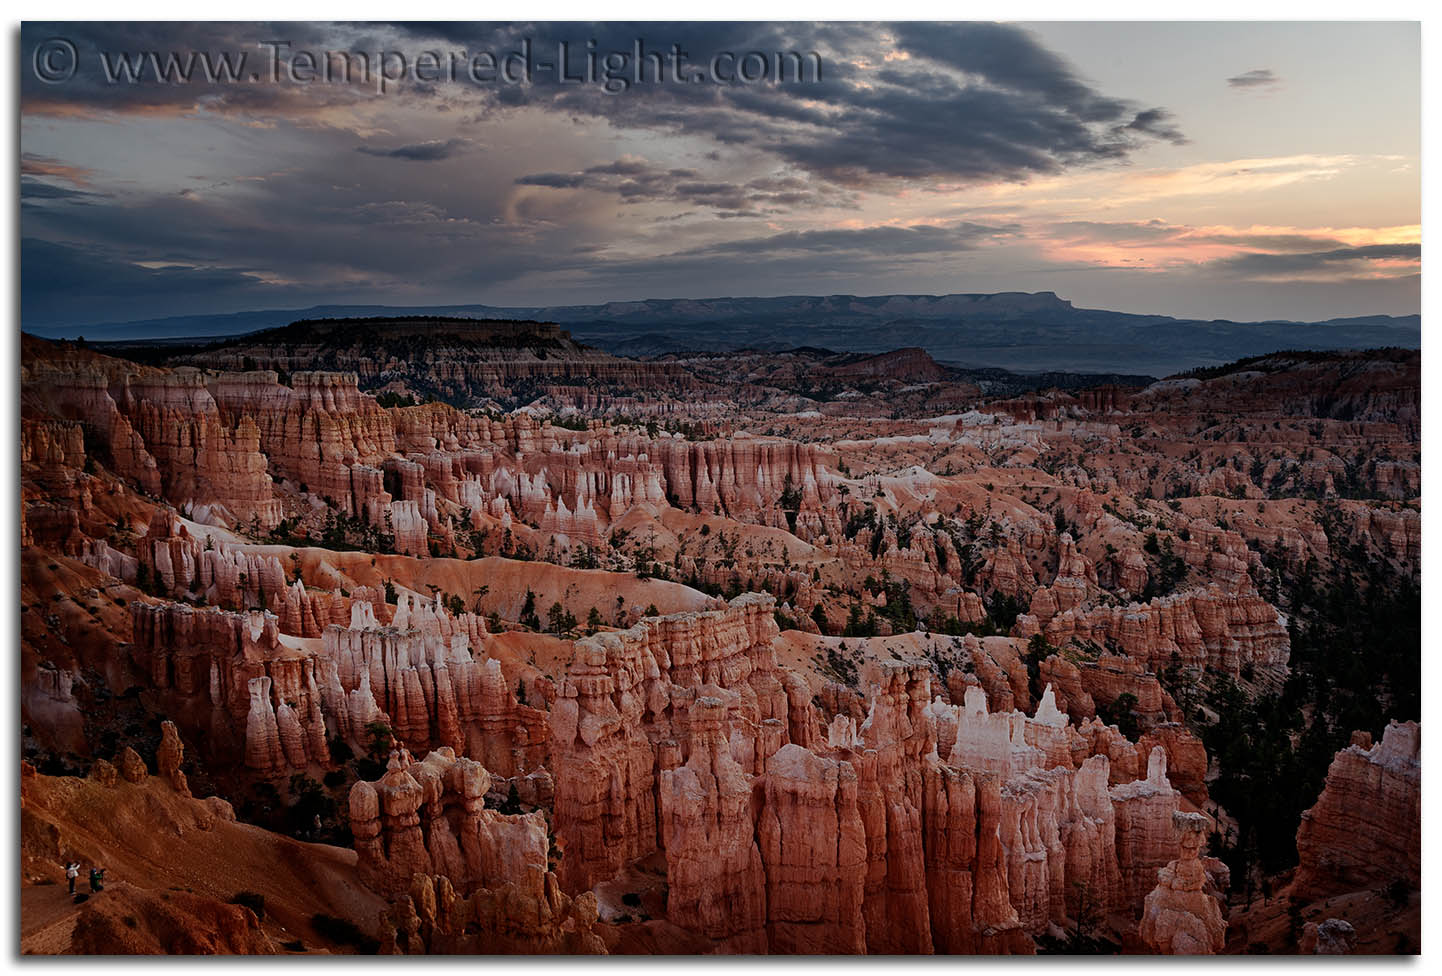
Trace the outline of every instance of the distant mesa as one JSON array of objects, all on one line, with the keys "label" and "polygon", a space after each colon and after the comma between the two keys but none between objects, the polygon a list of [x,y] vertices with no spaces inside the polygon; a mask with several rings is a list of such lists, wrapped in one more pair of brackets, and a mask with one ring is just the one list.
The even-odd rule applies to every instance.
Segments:
[{"label": "distant mesa", "polygon": [[302,321],[373,318],[401,325],[410,320],[439,323],[456,318],[554,323],[578,341],[617,355],[644,357],[680,352],[823,348],[858,354],[876,354],[907,347],[923,349],[941,364],[1031,373],[1055,371],[1165,375],[1285,349],[1338,350],[1390,346],[1420,348],[1420,315],[1372,315],[1312,322],[1208,320],[1079,308],[1053,291],[932,295],[729,297],[705,299],[655,299],[587,305],[502,307],[483,305],[421,306],[333,305],[294,310],[255,311],[108,323],[23,323],[27,332],[49,338],[85,336],[92,341],[240,337]]},{"label": "distant mesa", "polygon": [[280,328],[265,330],[229,340],[225,344],[249,344],[273,341],[281,342],[310,341],[355,341],[362,338],[377,337],[388,339],[416,338],[435,339],[443,338],[480,344],[498,344],[524,340],[540,343],[564,343],[572,341],[570,335],[553,322],[526,320],[417,315],[413,316],[373,316],[310,318],[300,319]]},{"label": "distant mesa", "polygon": [[639,388],[680,392],[694,384],[689,375],[671,365],[634,362],[578,342],[555,322],[431,315],[307,318],[242,336],[192,344],[130,342],[112,347],[146,363],[239,372],[274,371],[283,382],[291,374],[318,369],[355,374],[359,389],[370,392],[388,391],[419,402],[438,401],[461,407],[516,408],[555,387],[578,387],[622,394]]}]

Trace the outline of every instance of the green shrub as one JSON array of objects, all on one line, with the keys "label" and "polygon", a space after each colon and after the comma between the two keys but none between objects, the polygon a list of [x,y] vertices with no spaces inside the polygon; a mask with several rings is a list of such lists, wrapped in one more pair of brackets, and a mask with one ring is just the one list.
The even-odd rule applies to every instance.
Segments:
[{"label": "green shrub", "polygon": [[264,919],[266,914],[265,907],[265,895],[250,891],[241,891],[232,896],[230,903],[248,908],[256,914],[257,919]]}]

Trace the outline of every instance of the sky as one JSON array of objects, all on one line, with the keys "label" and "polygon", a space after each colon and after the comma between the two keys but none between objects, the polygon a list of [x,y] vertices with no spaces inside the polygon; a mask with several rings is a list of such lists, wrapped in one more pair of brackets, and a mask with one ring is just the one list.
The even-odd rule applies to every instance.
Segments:
[{"label": "sky", "polygon": [[[911,24],[24,24],[21,38],[21,324],[52,326],[332,303],[554,305],[681,297],[1052,291],[1080,306],[1211,319],[1307,319],[1420,311],[1420,28],[1410,23],[1167,23]],[[654,80],[608,92],[602,78],[563,83],[545,67],[568,42],[572,78],[583,75],[584,53],[682,49],[699,72],[720,54],[719,78]],[[147,53],[247,57],[240,82],[156,82]],[[736,59],[748,52],[802,52],[821,76],[732,82]],[[534,55],[530,82],[507,83],[473,58],[519,51],[527,41]],[[338,52],[360,51],[403,77],[380,88],[376,78],[342,78]],[[126,82],[120,58],[138,57],[144,80]],[[310,78],[306,56],[332,65],[332,79]]]}]

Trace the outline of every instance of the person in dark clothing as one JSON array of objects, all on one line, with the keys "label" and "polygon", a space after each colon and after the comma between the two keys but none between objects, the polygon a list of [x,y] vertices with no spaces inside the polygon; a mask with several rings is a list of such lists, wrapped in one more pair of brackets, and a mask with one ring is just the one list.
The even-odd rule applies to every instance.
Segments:
[{"label": "person in dark clothing", "polygon": [[103,889],[104,871],[106,869],[96,867],[91,869],[89,876],[90,887],[92,892],[99,892]]}]

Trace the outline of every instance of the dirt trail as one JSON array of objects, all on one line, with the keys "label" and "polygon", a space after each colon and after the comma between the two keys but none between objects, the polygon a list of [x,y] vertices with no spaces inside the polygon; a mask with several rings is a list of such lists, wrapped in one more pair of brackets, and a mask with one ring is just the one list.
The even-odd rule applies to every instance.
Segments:
[{"label": "dirt trail", "polygon": [[75,919],[87,906],[72,904],[64,883],[64,860],[79,860],[83,871],[77,889],[88,893],[88,867],[98,864],[106,868],[106,890],[91,896],[91,902],[126,891],[185,892],[227,904],[238,892],[254,892],[265,897],[264,931],[279,945],[299,939],[311,950],[337,948],[314,932],[309,919],[319,913],[348,918],[364,929],[371,928],[383,902],[358,881],[353,851],[326,845],[301,843],[254,826],[230,821],[204,801],[180,796],[156,776],[136,785],[122,780],[109,787],[80,778],[36,776],[25,780],[22,810],[21,952],[26,953],[68,952]]},{"label": "dirt trail", "polygon": [[[21,885],[21,954],[55,954],[67,952],[76,917],[83,906],[75,905],[66,885],[53,883],[42,885]],[[76,890],[85,890],[81,885]]]}]

